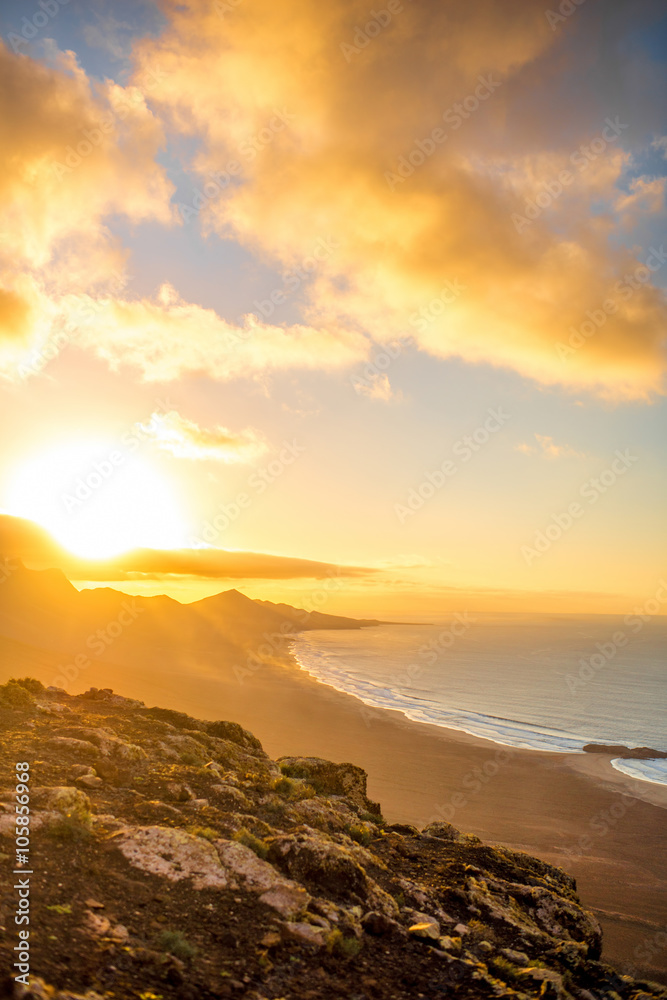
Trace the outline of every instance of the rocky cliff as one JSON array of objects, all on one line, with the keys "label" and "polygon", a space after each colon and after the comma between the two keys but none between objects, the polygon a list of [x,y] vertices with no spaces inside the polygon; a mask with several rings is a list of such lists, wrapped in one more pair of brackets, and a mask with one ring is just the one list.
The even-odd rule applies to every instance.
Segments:
[{"label": "rocky cliff", "polygon": [[[367,798],[365,773],[358,767],[310,758],[269,759],[257,739],[232,721],[204,722],[94,689],[77,697],[24,680],[0,687],[0,827],[2,996],[62,1000],[107,998],[153,1000],[236,997],[251,1000],[402,1000],[506,996],[630,1000],[667,997],[662,987],[621,976],[601,961],[601,933],[595,918],[580,906],[572,877],[528,855],[490,846],[443,823],[422,829],[385,824],[378,805]],[[16,764],[29,763],[30,809],[29,875],[16,874]],[[17,954],[17,882],[30,885],[30,986],[17,983],[12,972]]]}]

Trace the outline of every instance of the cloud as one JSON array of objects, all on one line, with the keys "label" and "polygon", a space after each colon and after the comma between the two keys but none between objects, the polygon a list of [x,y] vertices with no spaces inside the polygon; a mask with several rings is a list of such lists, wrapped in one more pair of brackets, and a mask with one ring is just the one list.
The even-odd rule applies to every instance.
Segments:
[{"label": "cloud", "polygon": [[[542,8],[527,0],[503,6],[488,0],[403,5],[382,28],[362,0],[339,0],[324,7],[315,0],[289,0],[278,6],[268,0],[237,6],[222,19],[208,0],[162,0],[168,24],[161,35],[137,42],[138,73],[158,63],[165,72],[150,97],[171,129],[196,138],[198,146],[189,166],[199,184],[217,178],[218,187],[200,211],[202,229],[238,241],[275,266],[288,270],[304,258],[322,235],[333,234],[340,244],[301,291],[304,321],[324,338],[346,328],[383,344],[408,328],[428,354],[506,366],[541,382],[588,388],[615,397],[645,397],[663,388],[665,297],[649,280],[619,299],[603,330],[571,358],[560,357],[557,348],[642,260],[608,239],[616,220],[631,228],[655,208],[660,191],[638,184],[632,195],[617,202],[629,158],[622,150],[623,129],[581,170],[570,158],[581,144],[594,143],[605,126],[604,102],[590,98],[573,109],[570,94],[553,97],[553,80],[568,40],[594,30],[598,22],[579,11],[566,32],[552,32]],[[530,227],[518,232],[513,220],[538,193],[544,201],[566,163],[574,179]],[[567,107],[568,134],[556,132],[557,98]],[[451,280],[465,289],[452,301],[445,292]],[[132,340],[116,351],[133,355]]]},{"label": "cloud", "polygon": [[538,453],[551,459],[566,457],[585,457],[585,453],[577,451],[568,445],[562,445],[556,444],[551,436],[536,434],[535,432],[534,437],[538,444],[521,443],[516,446],[515,450],[528,454]]},{"label": "cloud", "polygon": [[200,428],[198,424],[185,418],[174,410],[164,413],[153,412],[147,424],[141,425],[141,430],[162,450],[168,452],[177,458],[193,460],[222,462],[227,464],[251,462],[266,451],[266,445],[251,428],[235,434],[224,427],[218,426],[211,430]]},{"label": "cloud", "polygon": [[403,398],[401,392],[395,392],[386,373],[372,374],[368,379],[359,377],[354,380],[355,391],[359,394],[365,395],[371,399],[387,402],[395,401],[399,401]]},{"label": "cloud", "polygon": [[53,333],[66,323],[59,302],[70,291],[105,289],[112,278],[125,270],[125,251],[106,226],[106,217],[117,213],[134,222],[152,219],[168,225],[176,219],[170,201],[172,186],[155,157],[164,143],[163,127],[148,107],[143,91],[137,86],[122,87],[110,81],[94,84],[77,64],[73,53],[60,53],[46,46],[46,63],[11,52],[0,39],[0,192],[2,240],[0,244],[0,372],[9,376],[26,358],[26,353],[41,349]]},{"label": "cloud", "polygon": [[28,341],[28,335],[32,326],[31,307],[29,301],[15,291],[0,288],[0,336],[13,344],[17,343],[24,344]]},{"label": "cloud", "polygon": [[[91,296],[69,296],[64,305],[70,317],[80,316],[75,335],[77,343],[103,357],[115,370],[122,365],[130,365],[140,370],[146,380],[168,382],[190,373],[203,374],[221,380],[295,368],[322,370],[345,368],[365,360],[370,344],[363,335],[340,327],[324,330],[305,325],[275,326],[263,322],[251,314],[245,317],[245,325],[240,327],[221,318],[214,310],[183,301],[171,286],[163,285],[156,299],[128,300],[117,298],[97,300]],[[93,316],[94,324],[86,319]]]},{"label": "cloud", "polygon": [[377,569],[356,566],[339,566],[326,562],[268,554],[207,548],[174,550],[138,549],[111,559],[89,560],[76,557],[59,547],[44,529],[32,522],[21,518],[0,514],[0,555],[11,560],[23,560],[33,568],[60,568],[70,579],[92,581],[119,581],[139,578],[160,579],[164,577],[197,577],[211,579],[264,579],[277,580],[300,579],[325,579],[335,575],[345,578],[361,578],[373,575]]}]

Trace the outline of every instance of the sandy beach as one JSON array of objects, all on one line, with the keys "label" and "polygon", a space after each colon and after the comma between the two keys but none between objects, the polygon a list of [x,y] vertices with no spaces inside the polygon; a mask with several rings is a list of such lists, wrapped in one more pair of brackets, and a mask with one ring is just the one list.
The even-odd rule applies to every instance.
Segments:
[{"label": "sandy beach", "polygon": [[664,850],[667,831],[667,788],[634,780],[614,770],[606,759],[592,755],[515,750],[461,732],[412,722],[398,712],[370,709],[356,699],[311,679],[287,653],[272,664],[248,671],[230,663],[195,664],[188,674],[164,662],[160,670],[155,662],[141,670],[101,662],[71,688],[73,692],[105,684],[126,695],[206,719],[224,718],[237,721],[258,735],[270,756],[303,755],[356,763],[368,771],[370,797],[380,802],[387,820],[420,826],[442,818],[490,842],[530,852],[574,874],[584,906],[594,911],[605,931],[605,957],[623,970],[667,982],[667,951],[664,930],[667,925],[667,858]]},{"label": "sandy beach", "polygon": [[[458,731],[412,722],[400,712],[367,708],[361,701],[314,680],[298,666],[285,641],[262,666],[254,653],[262,644],[256,631],[237,617],[229,620],[237,629],[235,644],[196,649],[180,636],[166,647],[161,619],[125,647],[119,642],[106,657],[93,662],[68,685],[69,693],[80,693],[92,686],[107,687],[148,704],[184,711],[197,718],[236,720],[259,737],[270,756],[305,755],[358,764],[369,773],[369,796],[380,802],[386,819],[418,827],[441,818],[490,842],[523,850],[564,868],[577,878],[581,900],[599,919],[605,932],[605,957],[623,970],[667,982],[667,857],[667,787],[635,780],[613,769],[608,760],[597,755],[516,750]],[[33,675],[49,685],[60,672],[61,655],[6,639],[2,640],[2,677]]]}]

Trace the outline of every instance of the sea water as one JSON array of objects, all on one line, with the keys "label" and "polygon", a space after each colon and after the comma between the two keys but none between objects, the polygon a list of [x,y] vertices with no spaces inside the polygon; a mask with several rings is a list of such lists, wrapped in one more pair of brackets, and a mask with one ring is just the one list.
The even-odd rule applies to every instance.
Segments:
[{"label": "sea water", "polygon": [[[301,667],[319,681],[355,696],[369,706],[399,710],[414,721],[456,729],[514,747],[560,752],[580,752],[586,743],[617,743],[667,751],[667,617],[656,616],[645,621],[633,616],[477,614],[453,615],[348,631],[324,630],[303,633],[294,640],[293,651]],[[642,780],[667,783],[667,760],[623,760],[613,760],[616,769]]]}]

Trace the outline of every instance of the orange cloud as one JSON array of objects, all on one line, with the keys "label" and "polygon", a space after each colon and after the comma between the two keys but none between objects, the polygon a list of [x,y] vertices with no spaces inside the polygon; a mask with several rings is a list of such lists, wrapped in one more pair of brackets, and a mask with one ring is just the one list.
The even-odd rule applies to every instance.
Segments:
[{"label": "orange cloud", "polygon": [[171,453],[174,457],[191,460],[214,461],[226,463],[240,463],[252,461],[266,451],[266,445],[253,430],[247,429],[236,434],[223,427],[219,426],[212,430],[200,428],[198,424],[183,417],[174,410],[163,413],[153,412],[147,424],[141,425],[141,429],[147,437],[155,442],[159,449]]},{"label": "orange cloud", "polygon": [[555,443],[552,437],[547,435],[542,435],[535,433],[534,437],[537,442],[537,445],[525,443],[521,443],[516,446],[515,450],[528,454],[539,453],[549,458],[553,459],[563,457],[585,457],[584,453],[580,452],[568,445],[562,445]]},{"label": "orange cloud", "polygon": [[[215,311],[181,300],[170,286],[163,286],[156,300],[95,299],[89,296],[70,296],[65,303],[69,317],[80,316],[75,335],[77,343],[95,352],[115,368],[127,363],[141,370],[146,380],[171,381],[186,373],[202,373],[221,380],[254,375],[268,370],[337,368],[348,367],[366,359],[369,343],[363,335],[340,327],[323,331],[306,325],[285,327],[266,324],[249,314],[244,326],[240,327],[221,318]],[[87,315],[96,317],[93,324],[84,320]]]},{"label": "orange cloud", "polygon": [[[409,329],[422,349],[434,355],[507,366],[539,381],[592,389],[614,397],[644,397],[663,388],[665,299],[649,280],[637,284],[628,297],[614,289],[645,262],[610,244],[607,236],[617,213],[636,220],[655,207],[658,192],[643,186],[616,206],[617,181],[628,160],[607,126],[604,141],[580,122],[580,141],[596,143],[589,170],[577,167],[577,148],[550,136],[548,152],[527,146],[499,159],[506,122],[523,72],[540,86],[540,60],[556,40],[541,8],[528,0],[501,6],[491,0],[395,5],[391,15],[374,16],[362,0],[342,0],[324,7],[315,0],[289,0],[278,6],[267,0],[236,6],[221,18],[209,0],[163,0],[168,23],[161,37],[141,40],[136,49],[139,73],[157,62],[165,72],[151,96],[171,127],[202,140],[191,166],[200,185],[215,177],[218,188],[199,210],[202,228],[237,240],[277,266],[288,269],[307,255],[317,239],[332,233],[341,246],[321,266],[305,292],[304,317],[314,331],[358,331],[382,343]],[[558,198],[538,222],[520,233],[512,220],[567,164],[574,180]],[[619,299],[603,330],[573,356],[563,357],[557,346],[614,294]],[[452,301],[447,293],[453,281],[462,291]],[[601,198],[607,205],[606,214],[593,209]]]},{"label": "orange cloud", "polygon": [[355,566],[338,566],[334,564],[306,559],[251,552],[233,551],[211,548],[172,550],[138,549],[110,559],[89,560],[73,556],[56,544],[45,530],[29,520],[0,514],[0,554],[11,563],[21,559],[34,568],[60,568],[73,580],[106,581],[192,577],[215,579],[269,579],[274,580],[366,577],[375,573],[375,569]]},{"label": "orange cloud", "polygon": [[[107,288],[110,276],[124,269],[125,252],[105,227],[105,217],[117,212],[134,221],[154,219],[167,224],[176,218],[170,205],[172,186],[155,157],[164,142],[163,130],[138,86],[121,87],[111,82],[93,85],[75,61],[73,53],[57,54],[52,66],[12,52],[0,40],[0,223],[3,235],[0,244],[0,371],[10,377],[18,365],[34,371],[29,353],[42,351],[50,335],[63,327],[59,298],[70,290]],[[17,350],[19,339],[25,350]]]}]

